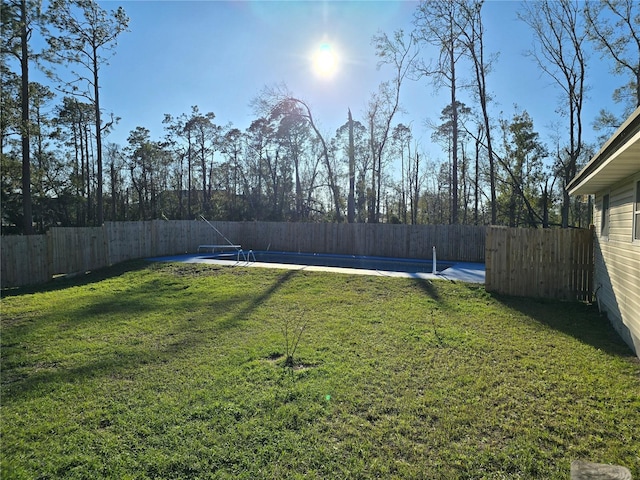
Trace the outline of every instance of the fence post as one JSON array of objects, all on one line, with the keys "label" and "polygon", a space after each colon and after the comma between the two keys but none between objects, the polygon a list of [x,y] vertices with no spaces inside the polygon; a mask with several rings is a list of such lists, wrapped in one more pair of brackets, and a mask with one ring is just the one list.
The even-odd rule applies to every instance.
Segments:
[{"label": "fence post", "polygon": [[159,256],[159,247],[158,243],[157,224],[158,220],[152,219],[150,227],[150,250],[151,256]]},{"label": "fence post", "polygon": [[492,249],[493,245],[494,227],[490,225],[486,227],[485,234],[485,291],[492,291],[492,284],[493,262],[494,262]]},{"label": "fence post", "polygon": [[104,222],[102,225],[102,244],[104,252],[104,262],[106,267],[110,267],[112,265],[111,260],[110,244],[109,237],[109,230]]},{"label": "fence post", "polygon": [[50,229],[46,231],[46,251],[47,259],[46,257],[47,273],[47,278],[51,279],[53,276],[53,264],[54,252],[53,237],[52,230]]},{"label": "fence post", "polygon": [[595,225],[590,223],[589,230],[589,234],[587,247],[588,249],[588,259],[589,265],[587,273],[587,279],[588,301],[591,303],[594,299],[594,294],[595,258]]}]

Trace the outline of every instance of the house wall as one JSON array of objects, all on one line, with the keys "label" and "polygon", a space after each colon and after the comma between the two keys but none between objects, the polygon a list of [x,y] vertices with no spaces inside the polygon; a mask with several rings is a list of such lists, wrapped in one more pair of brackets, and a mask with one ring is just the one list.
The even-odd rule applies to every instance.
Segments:
[{"label": "house wall", "polygon": [[[635,198],[635,184],[640,178],[640,173],[632,177],[596,194],[594,215],[595,235],[594,251],[595,269],[594,287],[599,306],[622,337],[640,357],[640,241],[633,239],[633,209]],[[606,237],[602,232],[602,215],[603,197],[609,193],[609,233]]]}]

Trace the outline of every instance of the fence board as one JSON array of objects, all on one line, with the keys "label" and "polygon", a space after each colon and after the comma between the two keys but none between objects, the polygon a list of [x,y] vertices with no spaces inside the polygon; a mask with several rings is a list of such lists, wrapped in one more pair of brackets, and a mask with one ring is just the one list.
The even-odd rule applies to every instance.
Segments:
[{"label": "fence board", "polygon": [[510,295],[573,300],[591,301],[593,282],[593,234],[591,230],[581,229],[518,229],[503,227],[487,227],[485,287],[488,291]]},{"label": "fence board", "polygon": [[0,276],[2,288],[6,288],[31,284],[43,283],[51,279],[47,250],[47,239],[45,235],[34,235],[30,236],[3,236],[0,243],[1,247],[1,272]]},{"label": "fence board", "polygon": [[47,238],[51,245],[50,251],[52,256],[51,262],[52,268],[50,274],[59,274],[91,270],[103,267],[108,264],[105,245],[105,233],[103,227],[82,227],[80,228],[52,228],[47,234]]}]

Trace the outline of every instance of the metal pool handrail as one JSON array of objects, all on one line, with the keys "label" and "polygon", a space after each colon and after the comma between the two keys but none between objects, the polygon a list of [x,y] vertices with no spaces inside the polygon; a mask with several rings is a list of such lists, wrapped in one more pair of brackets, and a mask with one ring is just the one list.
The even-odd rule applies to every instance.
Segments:
[{"label": "metal pool handrail", "polygon": [[251,257],[253,257],[253,262],[256,262],[256,258],[254,253],[253,250],[249,250],[245,255],[245,252],[240,248],[237,252],[237,262],[241,262],[240,261],[241,254],[244,261],[247,262],[251,261]]}]

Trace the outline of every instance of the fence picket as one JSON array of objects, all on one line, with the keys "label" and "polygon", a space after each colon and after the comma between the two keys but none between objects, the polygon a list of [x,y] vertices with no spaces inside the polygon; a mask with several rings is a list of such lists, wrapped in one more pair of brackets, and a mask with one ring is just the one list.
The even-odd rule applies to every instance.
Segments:
[{"label": "fence picket", "polygon": [[573,300],[591,301],[593,280],[593,230],[579,229],[513,229],[505,227],[487,227],[485,287],[487,291],[510,295]]}]

